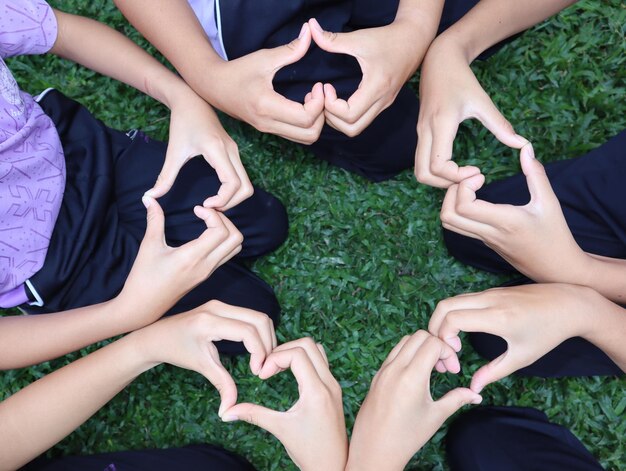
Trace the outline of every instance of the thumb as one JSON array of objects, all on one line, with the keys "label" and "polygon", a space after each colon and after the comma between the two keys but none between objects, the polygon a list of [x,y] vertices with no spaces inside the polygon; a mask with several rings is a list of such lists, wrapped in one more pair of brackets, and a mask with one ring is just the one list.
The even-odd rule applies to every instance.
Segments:
[{"label": "thumb", "polygon": [[304,23],[298,37],[286,45],[279,46],[271,50],[273,54],[274,66],[277,70],[285,66],[296,62],[306,55],[311,43],[311,33],[308,23]]},{"label": "thumb", "polygon": [[514,129],[510,122],[501,114],[489,97],[485,94],[484,100],[480,108],[476,113],[477,119],[502,143],[510,147],[519,149],[530,141],[515,133]]},{"label": "thumb", "polygon": [[509,375],[517,369],[511,365],[506,360],[508,350],[503,354],[477,370],[474,374],[471,381],[470,389],[479,394],[485,386]]},{"label": "thumb", "polygon": [[271,433],[276,436],[279,422],[282,413],[269,409],[265,407],[250,403],[241,403],[235,405],[224,411],[222,418],[223,421],[228,422],[239,420],[246,422],[259,427]]},{"label": "thumb", "polygon": [[552,188],[543,166],[535,157],[533,145],[529,143],[520,150],[520,162],[522,170],[526,178],[529,191],[532,199],[547,200],[545,199],[555,198]]},{"label": "thumb", "polygon": [[150,239],[156,241],[165,242],[164,229],[165,219],[163,211],[156,199],[146,193],[142,198],[142,201],[147,210],[147,225],[144,239]]},{"label": "thumb", "polygon": [[308,23],[310,25],[312,40],[323,50],[333,53],[350,53],[348,36],[341,33],[336,33],[323,30],[320,24],[315,18],[311,18]]},{"label": "thumb", "polygon": [[482,396],[476,392],[468,388],[457,388],[450,391],[437,401],[436,402],[441,409],[446,419],[449,417],[462,407],[468,404],[480,404],[482,401]]},{"label": "thumb", "polygon": [[182,166],[186,162],[187,158],[182,162],[173,155],[177,152],[172,148],[172,142],[168,146],[164,163],[160,173],[152,189],[145,193],[155,198],[158,198],[164,195],[171,189]]}]

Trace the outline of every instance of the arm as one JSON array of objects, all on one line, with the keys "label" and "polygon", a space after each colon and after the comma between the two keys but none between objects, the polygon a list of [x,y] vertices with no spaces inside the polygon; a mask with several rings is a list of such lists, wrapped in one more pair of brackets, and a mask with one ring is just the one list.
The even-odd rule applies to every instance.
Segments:
[{"label": "arm", "polygon": [[136,259],[122,291],[116,298],[105,303],[53,314],[0,317],[0,369],[13,369],[38,363],[58,357],[104,339],[140,328],[157,320],[185,294],[211,274],[213,270],[236,254],[241,248],[242,235],[224,216],[212,210],[196,207],[196,214],[205,221],[208,229],[197,239],[177,248],[171,248],[165,244],[163,211],[154,199],[148,206],[148,226]]},{"label": "arm", "polygon": [[525,175],[531,197],[530,202],[523,206],[490,203],[476,198],[476,192],[485,181],[481,174],[449,187],[441,209],[441,220],[445,228],[483,241],[519,271],[537,282],[555,282],[576,284],[590,287],[612,300],[622,303],[626,297],[626,261],[587,254],[579,247],[568,226],[557,198],[541,163],[535,159],[532,145],[528,144],[521,149],[520,156],[522,170]]},{"label": "arm", "polygon": [[474,373],[471,385],[472,390],[479,392],[487,385],[531,364],[569,338],[581,336],[604,351],[622,370],[626,371],[626,350],[623,339],[626,334],[626,310],[608,300],[590,288],[554,283],[491,289],[484,292],[462,295],[440,302],[432,315],[429,325],[429,331],[443,340],[458,352],[461,348],[460,332],[484,332],[502,337],[508,344],[506,352]]},{"label": "arm", "polygon": [[393,103],[401,88],[416,71],[436,33],[440,20],[444,2],[440,0],[400,0],[395,20],[389,25],[383,27],[362,29],[347,33],[332,33],[323,30],[316,20],[310,20],[313,39],[319,47],[329,52],[353,55],[357,60],[363,73],[363,77],[358,89],[348,100],[338,99],[336,91],[332,84],[324,84],[325,100],[325,117],[329,125],[349,136],[355,136],[361,133],[379,114]]},{"label": "arm", "polygon": [[266,315],[216,302],[211,302],[190,312],[166,319],[131,334],[37,381],[0,403],[0,457],[0,470],[16,469],[38,455],[73,431],[144,371],[165,362],[201,373],[220,390],[224,409],[236,402],[236,388],[231,377],[221,364],[212,341],[225,339],[243,342],[251,355],[251,366],[255,373],[259,371],[265,358],[276,344],[273,329]]},{"label": "arm", "polygon": [[480,172],[475,166],[459,167],[452,159],[453,142],[460,123],[469,118],[476,118],[504,144],[510,147],[519,149],[527,143],[526,139],[516,134],[511,124],[504,118],[476,79],[469,65],[484,50],[506,38],[530,27],[574,3],[574,0],[561,0],[517,2],[513,0],[482,0],[460,20],[439,36],[432,44],[424,60],[420,82],[420,96],[421,104],[418,125],[418,145],[416,153],[415,174],[418,181],[430,185],[444,188]]},{"label": "arm", "polygon": [[307,24],[303,25],[300,36],[289,44],[272,49],[263,49],[231,61],[225,61],[217,55],[191,8],[185,0],[115,0],[116,4],[133,25],[170,61],[189,85],[209,103],[227,113],[250,124],[261,131],[278,135],[294,141],[309,144],[317,140],[324,122],[323,110],[324,98],[321,84],[314,86],[304,105],[294,102],[283,97],[274,91],[272,81],[275,74],[280,68],[300,60],[308,51],[311,41],[311,34]]},{"label": "arm", "polygon": [[277,346],[267,358],[259,374],[260,379],[267,379],[287,369],[291,370],[298,384],[300,397],[288,411],[282,412],[275,411],[256,404],[242,403],[224,411],[222,417],[224,421],[242,420],[260,427],[270,432],[281,442],[296,465],[303,471],[327,470],[332,471],[343,471],[347,460],[347,441],[341,388],[330,371],[324,348],[308,337]]},{"label": "arm", "polygon": [[439,372],[451,371],[457,374],[460,370],[459,361],[454,351],[448,345],[424,331],[418,331],[410,337],[406,336],[393,348],[372,381],[370,390],[359,411],[352,434],[346,470],[353,471],[403,470],[411,458],[437,431],[449,416],[466,404],[477,404],[482,401],[482,397],[466,388],[457,388],[449,392],[437,401],[433,401],[430,392],[430,381],[432,369],[436,367]]},{"label": "arm", "polygon": [[205,206],[225,210],[234,206],[252,194],[252,186],[240,160],[236,145],[223,129],[214,111],[177,76],[123,35],[103,24],[96,21],[55,10],[58,23],[58,37],[51,52],[127,84],[161,102],[171,110],[170,141],[163,170],[155,187],[150,194],[156,198],[165,194],[172,185],[179,170],[188,159],[201,154],[215,170],[222,184],[218,194],[205,202]]}]

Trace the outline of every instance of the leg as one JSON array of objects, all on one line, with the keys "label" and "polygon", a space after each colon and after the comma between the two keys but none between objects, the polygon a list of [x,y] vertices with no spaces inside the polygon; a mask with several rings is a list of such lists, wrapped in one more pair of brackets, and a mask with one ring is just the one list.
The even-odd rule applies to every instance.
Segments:
[{"label": "leg", "polygon": [[21,468],[21,471],[170,471],[176,469],[188,471],[254,471],[254,467],[242,457],[215,446],[207,445],[193,445],[181,448],[117,452],[86,456],[67,457],[56,459],[38,459]]},{"label": "leg", "polygon": [[[623,203],[625,192],[623,183],[626,179],[626,129],[600,147],[579,158],[554,162],[546,165],[546,170],[555,193],[560,201],[566,220],[577,242],[584,251],[614,258],[626,258],[626,207]],[[511,273],[516,271],[511,266],[482,242],[444,230],[444,240],[451,255],[465,263],[491,272],[502,273]],[[520,174],[488,185],[477,193],[478,198],[495,203],[525,205],[530,199],[524,176]]]},{"label": "leg", "polygon": [[479,407],[464,413],[453,422],[446,437],[446,451],[451,471],[502,471],[524,471],[532,469],[565,469],[581,471],[603,470],[599,463],[570,431],[561,426],[549,422],[545,414],[535,409],[512,407]]}]

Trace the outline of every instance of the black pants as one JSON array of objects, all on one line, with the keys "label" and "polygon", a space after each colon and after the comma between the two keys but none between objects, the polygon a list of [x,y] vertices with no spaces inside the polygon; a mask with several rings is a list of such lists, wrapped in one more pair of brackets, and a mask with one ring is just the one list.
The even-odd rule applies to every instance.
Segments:
[{"label": "black pants", "polygon": [[[287,4],[282,0],[230,0],[219,5],[224,46],[229,59],[234,59],[263,48],[271,48],[287,44],[297,37],[303,23],[314,16],[327,31],[344,32],[387,25],[395,19],[399,0],[293,0]],[[417,136],[416,130],[419,107],[416,92],[405,84],[391,106],[385,110],[358,136],[351,138],[328,126],[324,126],[319,140],[308,148],[317,157],[376,182],[391,178],[401,171],[414,165]],[[362,78],[362,73],[356,59],[347,55],[325,53],[313,43],[306,56],[296,63],[285,67],[278,72],[274,80],[275,90],[290,99],[301,103],[316,82],[334,84],[339,97],[346,99],[356,91]],[[440,33],[459,19],[476,4],[478,0],[446,0],[439,28]],[[482,60],[494,53],[501,45],[496,45],[480,56]]]},{"label": "black pants", "polygon": [[[165,158],[166,144],[149,138],[142,133],[132,133],[133,137],[107,127],[91,115],[86,108],[54,90],[45,96],[40,104],[56,125],[62,142],[66,160],[67,180],[63,202],[43,268],[30,280],[45,302],[44,307],[22,306],[28,313],[56,312],[99,303],[112,298],[120,292],[134,261],[146,227],[146,212],[140,198],[155,182]],[[253,196],[225,213],[244,235],[243,249],[236,259],[225,264],[175,305],[168,314],[186,311],[213,299],[267,313],[277,324],[280,308],[272,289],[240,262],[271,252],[285,240],[288,226],[286,212],[279,200],[263,190],[256,188]],[[221,183],[213,170],[202,158],[195,158],[184,166],[170,192],[158,200],[165,213],[165,233],[168,244],[176,246],[197,238],[207,227],[194,215],[193,208],[208,196],[216,193]],[[229,354],[240,349],[239,344],[224,343],[220,349]]]},{"label": "black pants", "polygon": [[[602,146],[579,158],[554,162],[546,165],[546,171],[556,195],[560,202],[568,225],[576,241],[584,251],[613,258],[626,259],[626,161],[626,131],[622,131]],[[579,337],[568,340],[544,357],[518,373],[535,376],[567,376],[620,375],[624,372],[599,349]],[[444,230],[444,239],[450,254],[467,264],[490,272],[504,274],[516,274],[516,270],[481,241]],[[525,205],[530,198],[524,176],[520,174],[485,186],[477,194],[478,198],[495,203]],[[480,354],[490,359],[497,357],[506,350],[506,343],[500,337],[479,333],[470,335],[470,342]],[[521,277],[516,283],[531,282]]]},{"label": "black pants", "polygon": [[572,433],[564,427],[549,422],[544,413],[532,408],[508,407],[480,407],[461,414],[451,425],[446,438],[446,449],[449,467],[453,471],[552,471],[556,470],[579,471],[597,471],[603,469],[598,462]]},{"label": "black pants", "polygon": [[24,467],[19,471],[172,471],[176,470],[187,471],[255,471],[254,467],[243,458],[218,447],[207,445],[193,445],[181,448],[117,452],[87,456],[68,457],[50,460],[43,458],[37,459]]}]

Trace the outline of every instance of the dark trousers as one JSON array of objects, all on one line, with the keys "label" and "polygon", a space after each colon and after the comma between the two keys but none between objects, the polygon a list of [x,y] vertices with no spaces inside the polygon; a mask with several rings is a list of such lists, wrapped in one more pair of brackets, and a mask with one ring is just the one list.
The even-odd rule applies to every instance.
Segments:
[{"label": "dark trousers", "polygon": [[579,471],[597,471],[603,469],[598,462],[583,445],[568,429],[550,422],[543,412],[531,408],[509,407],[480,407],[461,414],[450,426],[446,439],[446,449],[449,467],[453,471],[551,471],[556,470]]},{"label": "dark trousers", "polygon": [[[546,171],[556,195],[560,202],[568,225],[576,241],[584,251],[613,258],[626,259],[626,198],[626,129],[600,147],[581,157],[547,164]],[[567,376],[620,375],[624,373],[600,349],[580,338],[573,338],[565,342],[534,364],[519,371],[522,375],[543,376]],[[490,272],[504,274],[515,274],[517,270],[482,242],[444,229],[444,239],[450,254],[465,263]],[[478,198],[495,203],[522,205],[527,204],[530,198],[524,176],[520,174],[487,185],[477,193]],[[470,334],[470,342],[480,354],[490,359],[497,357],[506,350],[506,343],[501,338],[486,334]],[[531,282],[522,277],[512,284]]]},{"label": "dark trousers", "polygon": [[[155,182],[165,158],[166,144],[149,138],[141,132],[126,134],[109,128],[92,116],[85,107],[53,90],[39,103],[57,126],[66,158],[67,180],[63,202],[43,268],[30,280],[45,302],[44,307],[22,306],[29,313],[55,312],[99,303],[115,297],[121,290],[134,261],[146,227],[146,211],[140,198]],[[263,190],[255,188],[254,196],[225,213],[244,235],[243,249],[237,258],[220,267],[206,280],[189,293],[170,310],[169,314],[180,313],[213,299],[267,313],[277,324],[280,309],[272,288],[241,263],[275,250],[285,239],[288,227],[286,212],[279,200]],[[193,207],[203,202],[206,197],[216,193],[220,183],[213,169],[201,158],[195,158],[184,166],[170,192],[158,200],[165,213],[165,232],[168,245],[177,246],[196,238],[207,228],[194,214]],[[240,350],[239,344],[225,343],[221,347],[222,352],[233,353]]]},{"label": "dark trousers", "polygon": [[172,471],[176,470],[193,471],[255,471],[254,467],[243,458],[218,447],[207,445],[194,445],[181,448],[131,451],[109,453],[87,456],[66,457],[52,460],[43,458],[37,459],[24,467],[19,471]]},{"label": "dark trousers", "polygon": [[[344,32],[387,25],[395,19],[399,0],[338,0],[331,2],[324,0],[292,0],[287,4],[282,0],[230,0],[220,4],[220,11],[223,41],[229,59],[234,59],[263,48],[271,48],[287,44],[297,37],[303,23],[314,16],[327,31]],[[391,178],[401,171],[414,165],[417,136],[416,130],[419,106],[415,91],[405,84],[391,106],[385,110],[358,136],[351,138],[328,126],[324,126],[319,140],[308,148],[317,157],[376,182]],[[356,91],[362,78],[362,73],[355,58],[341,54],[329,54],[312,44],[306,56],[301,60],[278,71],[274,80],[275,90],[290,99],[301,103],[316,82],[329,83],[335,86],[339,97],[346,99]],[[446,0],[439,28],[440,33],[459,19],[476,4],[478,0]],[[497,45],[480,56],[482,60],[494,53],[501,45]]]}]

